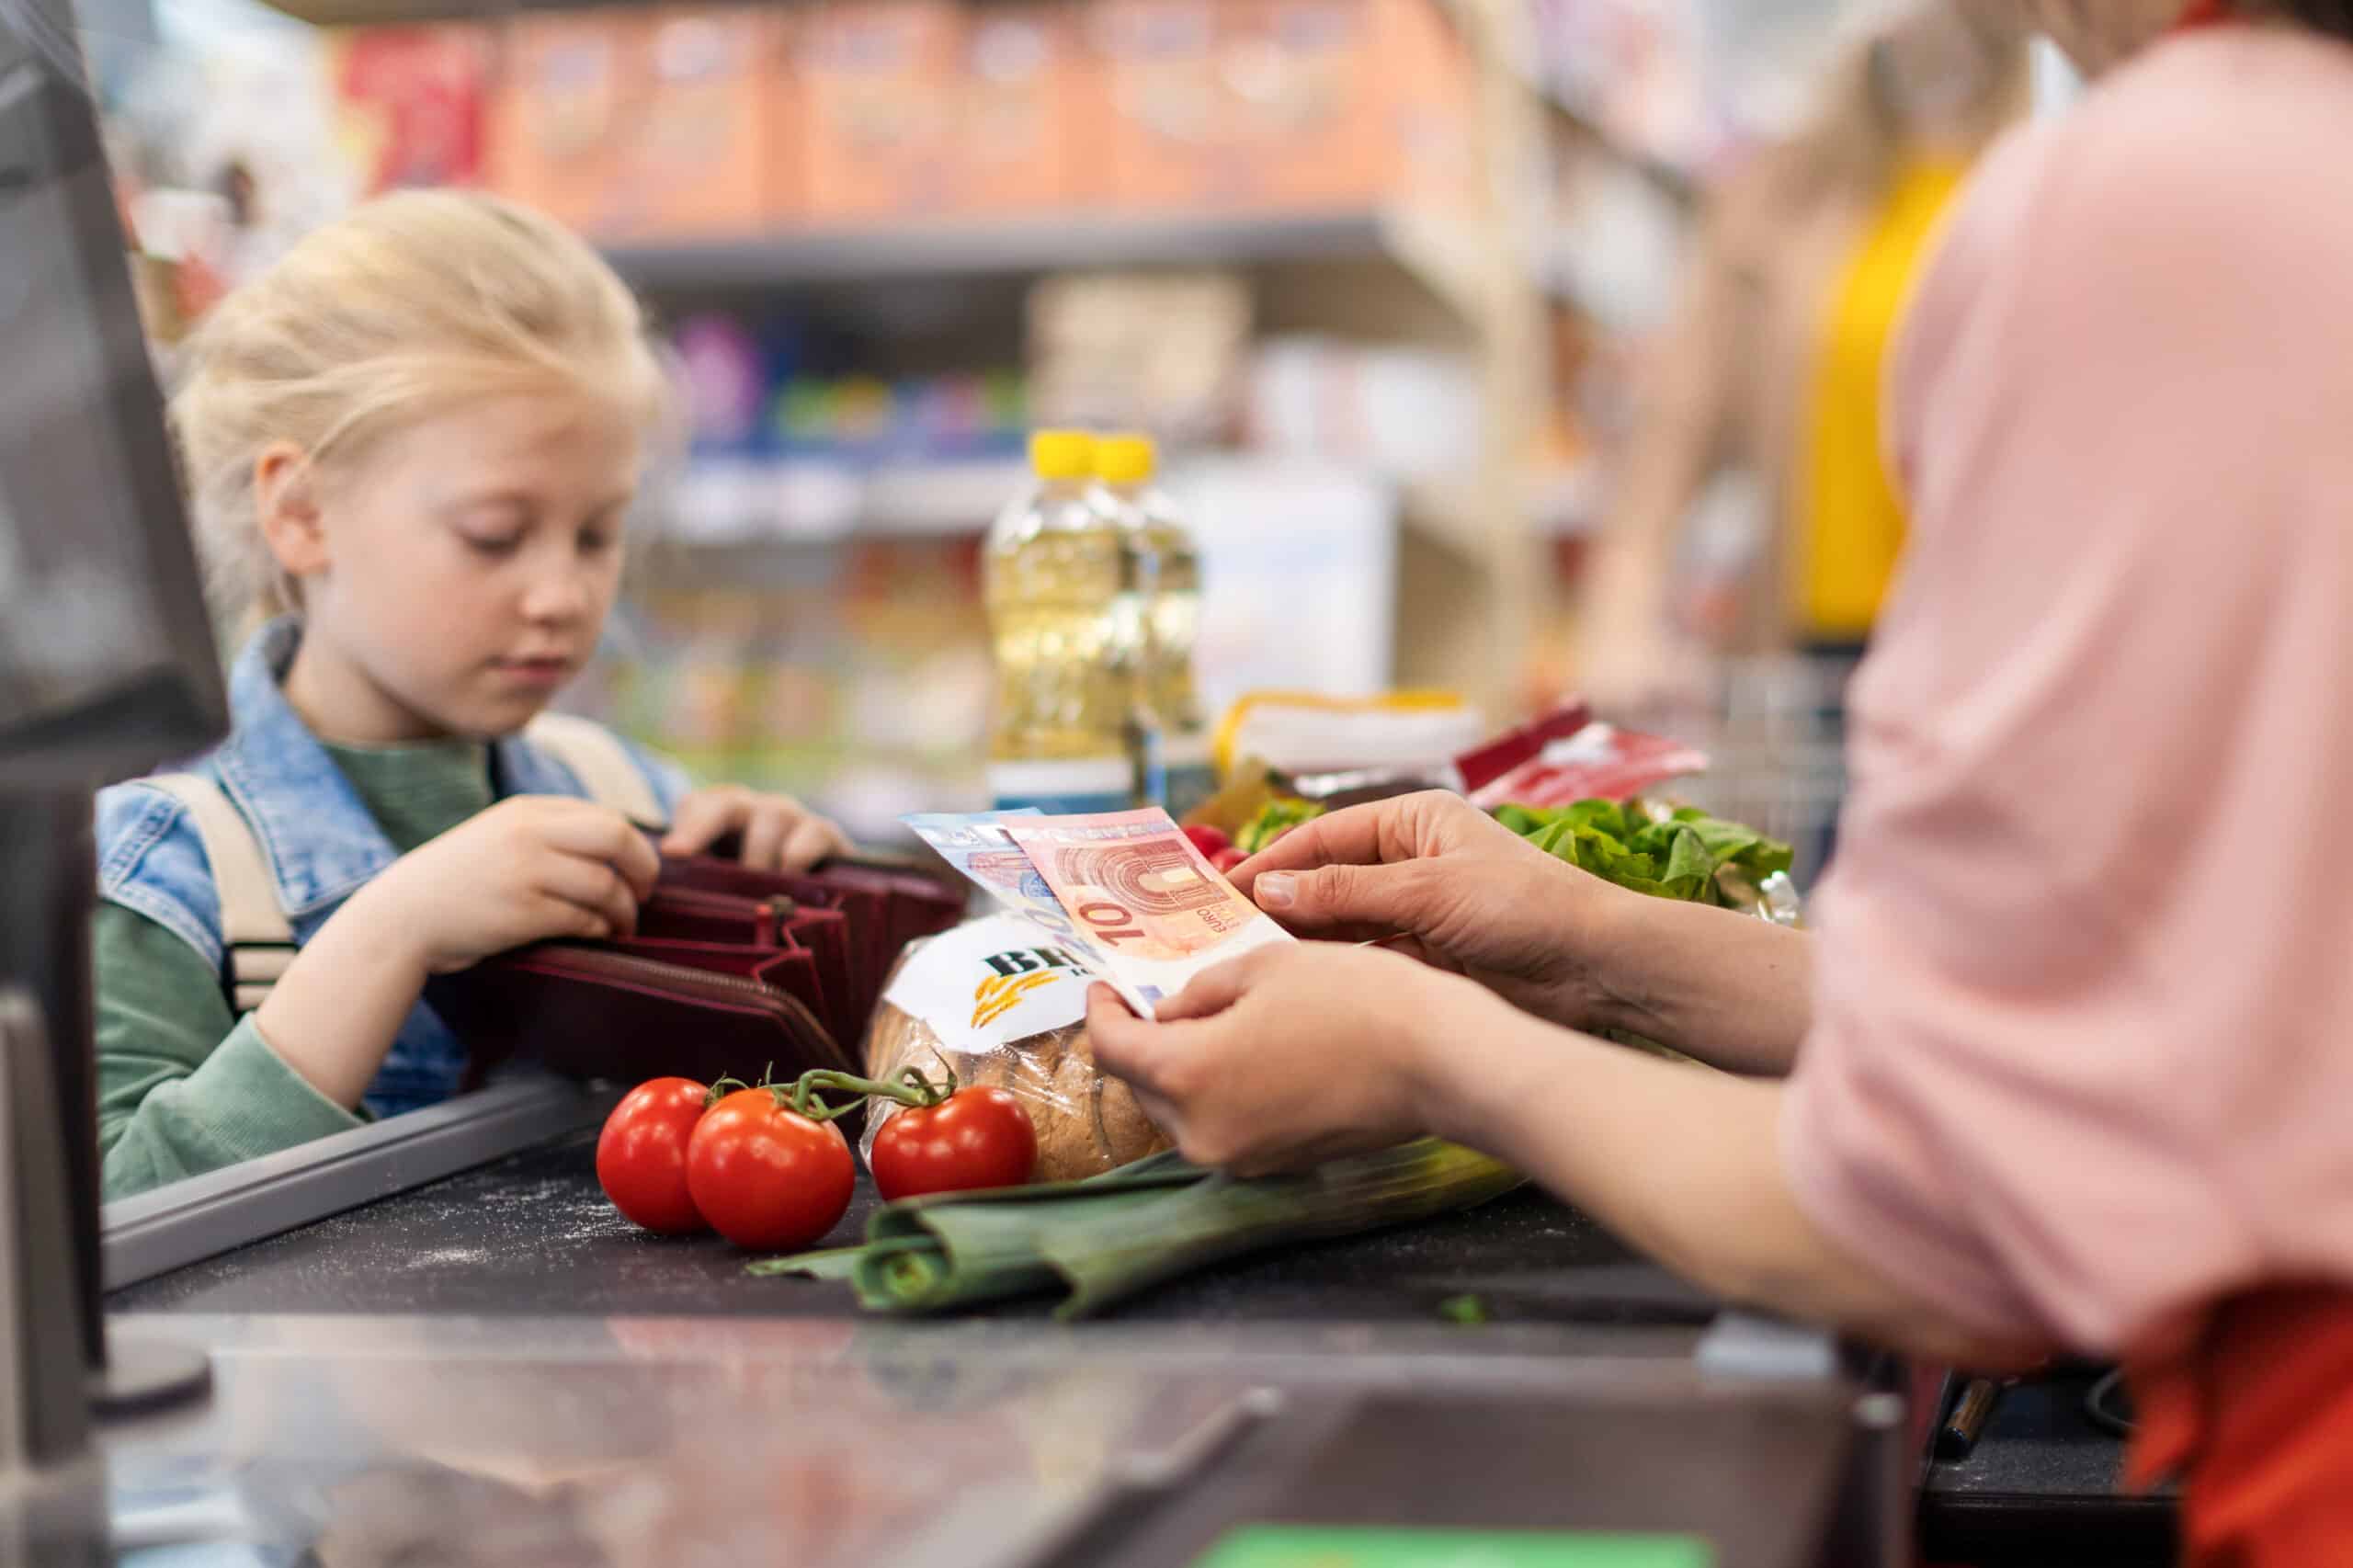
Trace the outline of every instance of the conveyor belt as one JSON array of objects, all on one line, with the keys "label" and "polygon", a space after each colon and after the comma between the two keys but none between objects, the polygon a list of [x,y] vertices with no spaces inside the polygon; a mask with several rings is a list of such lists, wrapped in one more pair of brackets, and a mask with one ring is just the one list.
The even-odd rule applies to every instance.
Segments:
[{"label": "conveyor belt", "polygon": [[[836,1316],[852,1310],[847,1287],[744,1275],[744,1256],[716,1238],[657,1238],[637,1231],[607,1203],[593,1176],[593,1134],[576,1134],[114,1293],[110,1312],[334,1313]],[[1597,1223],[1529,1189],[1470,1212],[1401,1230],[1302,1247],[1210,1270],[1155,1290],[1120,1312],[1128,1321],[1431,1321],[1446,1298],[1475,1292],[1495,1318],[1649,1324],[1697,1324],[1713,1310],[1707,1300],[1639,1262]],[[855,1240],[876,1199],[864,1186],[832,1244]],[[1003,1313],[1038,1315],[1042,1303],[1015,1303]]]}]

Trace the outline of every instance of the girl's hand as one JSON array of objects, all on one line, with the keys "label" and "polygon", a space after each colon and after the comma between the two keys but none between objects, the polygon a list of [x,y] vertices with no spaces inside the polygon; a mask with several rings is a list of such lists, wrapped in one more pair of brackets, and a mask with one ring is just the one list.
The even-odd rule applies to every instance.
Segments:
[{"label": "girl's hand", "polygon": [[660,846],[663,855],[698,855],[729,835],[741,835],[740,861],[746,867],[766,870],[802,871],[831,857],[851,853],[850,840],[834,822],[812,812],[791,797],[728,785],[694,791],[680,803],[675,822]]},{"label": "girl's hand", "polygon": [[1201,975],[1183,994],[1160,1006],[1160,1022],[1139,1020],[1107,986],[1090,993],[1089,1037],[1097,1062],[1133,1087],[1145,1108],[1189,1160],[1250,1176],[1290,1169],[1407,1141],[1433,1131],[1434,1096],[1472,1058],[1452,1050],[1511,1017],[1509,1009],[1473,983],[1380,949],[1306,943],[1263,949]]},{"label": "girl's hand", "polygon": [[355,893],[297,955],[255,1015],[255,1026],[278,1056],[328,1099],[347,1108],[357,1107],[429,977],[469,968],[486,957],[540,939],[620,936],[634,930],[639,901],[652,893],[659,860],[644,834],[618,812],[570,797],[519,797],[505,801],[410,853]]},{"label": "girl's hand", "polygon": [[492,955],[540,939],[620,937],[634,932],[639,902],[652,893],[660,863],[645,835],[619,812],[585,801],[559,797],[518,797],[505,801],[413,851],[355,895],[336,921],[357,918],[375,928],[390,946],[410,949],[426,976],[463,970]]}]

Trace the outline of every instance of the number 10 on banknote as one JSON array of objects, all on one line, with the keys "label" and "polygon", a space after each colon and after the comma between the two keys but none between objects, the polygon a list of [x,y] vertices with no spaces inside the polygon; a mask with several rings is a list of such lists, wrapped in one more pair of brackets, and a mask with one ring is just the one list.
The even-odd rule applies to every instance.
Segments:
[{"label": "number 10 on banknote", "polygon": [[1085,816],[1013,819],[1004,824],[1078,929],[1103,952],[1122,990],[1139,994],[1147,1006],[1181,991],[1199,973],[1260,947],[1292,938],[1238,893],[1210,864],[1164,811],[1150,810]]},{"label": "number 10 on banknote", "polygon": [[1292,939],[1240,895],[1207,862],[1164,812],[1154,810],[1055,818],[1029,813],[909,817],[908,824],[970,879],[1054,937],[1144,1017],[1152,1017],[1157,1002],[1182,990],[1197,974],[1261,946]]}]

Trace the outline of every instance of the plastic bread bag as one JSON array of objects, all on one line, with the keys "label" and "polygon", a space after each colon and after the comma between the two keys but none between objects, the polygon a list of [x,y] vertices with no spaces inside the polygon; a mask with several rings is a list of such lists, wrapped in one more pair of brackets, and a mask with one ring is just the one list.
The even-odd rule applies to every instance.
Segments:
[{"label": "plastic bread bag", "polygon": [[[864,1049],[868,1076],[887,1082],[912,1066],[937,1081],[946,1069],[959,1084],[1003,1086],[1020,1100],[1039,1135],[1039,1160],[1031,1179],[1045,1182],[1095,1176],[1172,1146],[1124,1084],[1101,1073],[1094,1062],[1084,1021],[1088,978],[1074,960],[1050,945],[1040,928],[1017,915],[997,915],[971,922],[909,948],[894,967],[870,1025]],[[860,1142],[869,1162],[879,1130],[903,1108],[877,1097]]]}]

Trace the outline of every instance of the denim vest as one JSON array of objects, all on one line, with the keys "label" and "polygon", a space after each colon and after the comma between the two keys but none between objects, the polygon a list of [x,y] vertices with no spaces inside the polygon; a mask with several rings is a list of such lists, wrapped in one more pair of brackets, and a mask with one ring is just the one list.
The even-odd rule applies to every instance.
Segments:
[{"label": "denim vest", "polygon": [[[299,622],[273,621],[248,643],[234,665],[231,683],[232,734],[221,746],[179,770],[207,775],[223,790],[255,833],[298,946],[307,943],[353,892],[396,860],[397,853],[332,758],[288,703],[278,686],[300,641]],[[99,895],[157,922],[188,941],[216,971],[226,972],[220,901],[201,840],[180,801],[135,780],[101,790],[96,800]],[[465,1047],[422,1000],[407,1017],[365,1096],[366,1108],[380,1118],[440,1102],[456,1092],[465,1067]],[[590,794],[563,763],[515,735],[492,744],[493,785],[497,796]],[[630,752],[666,812],[674,812],[688,782],[672,765],[633,747]]]}]

